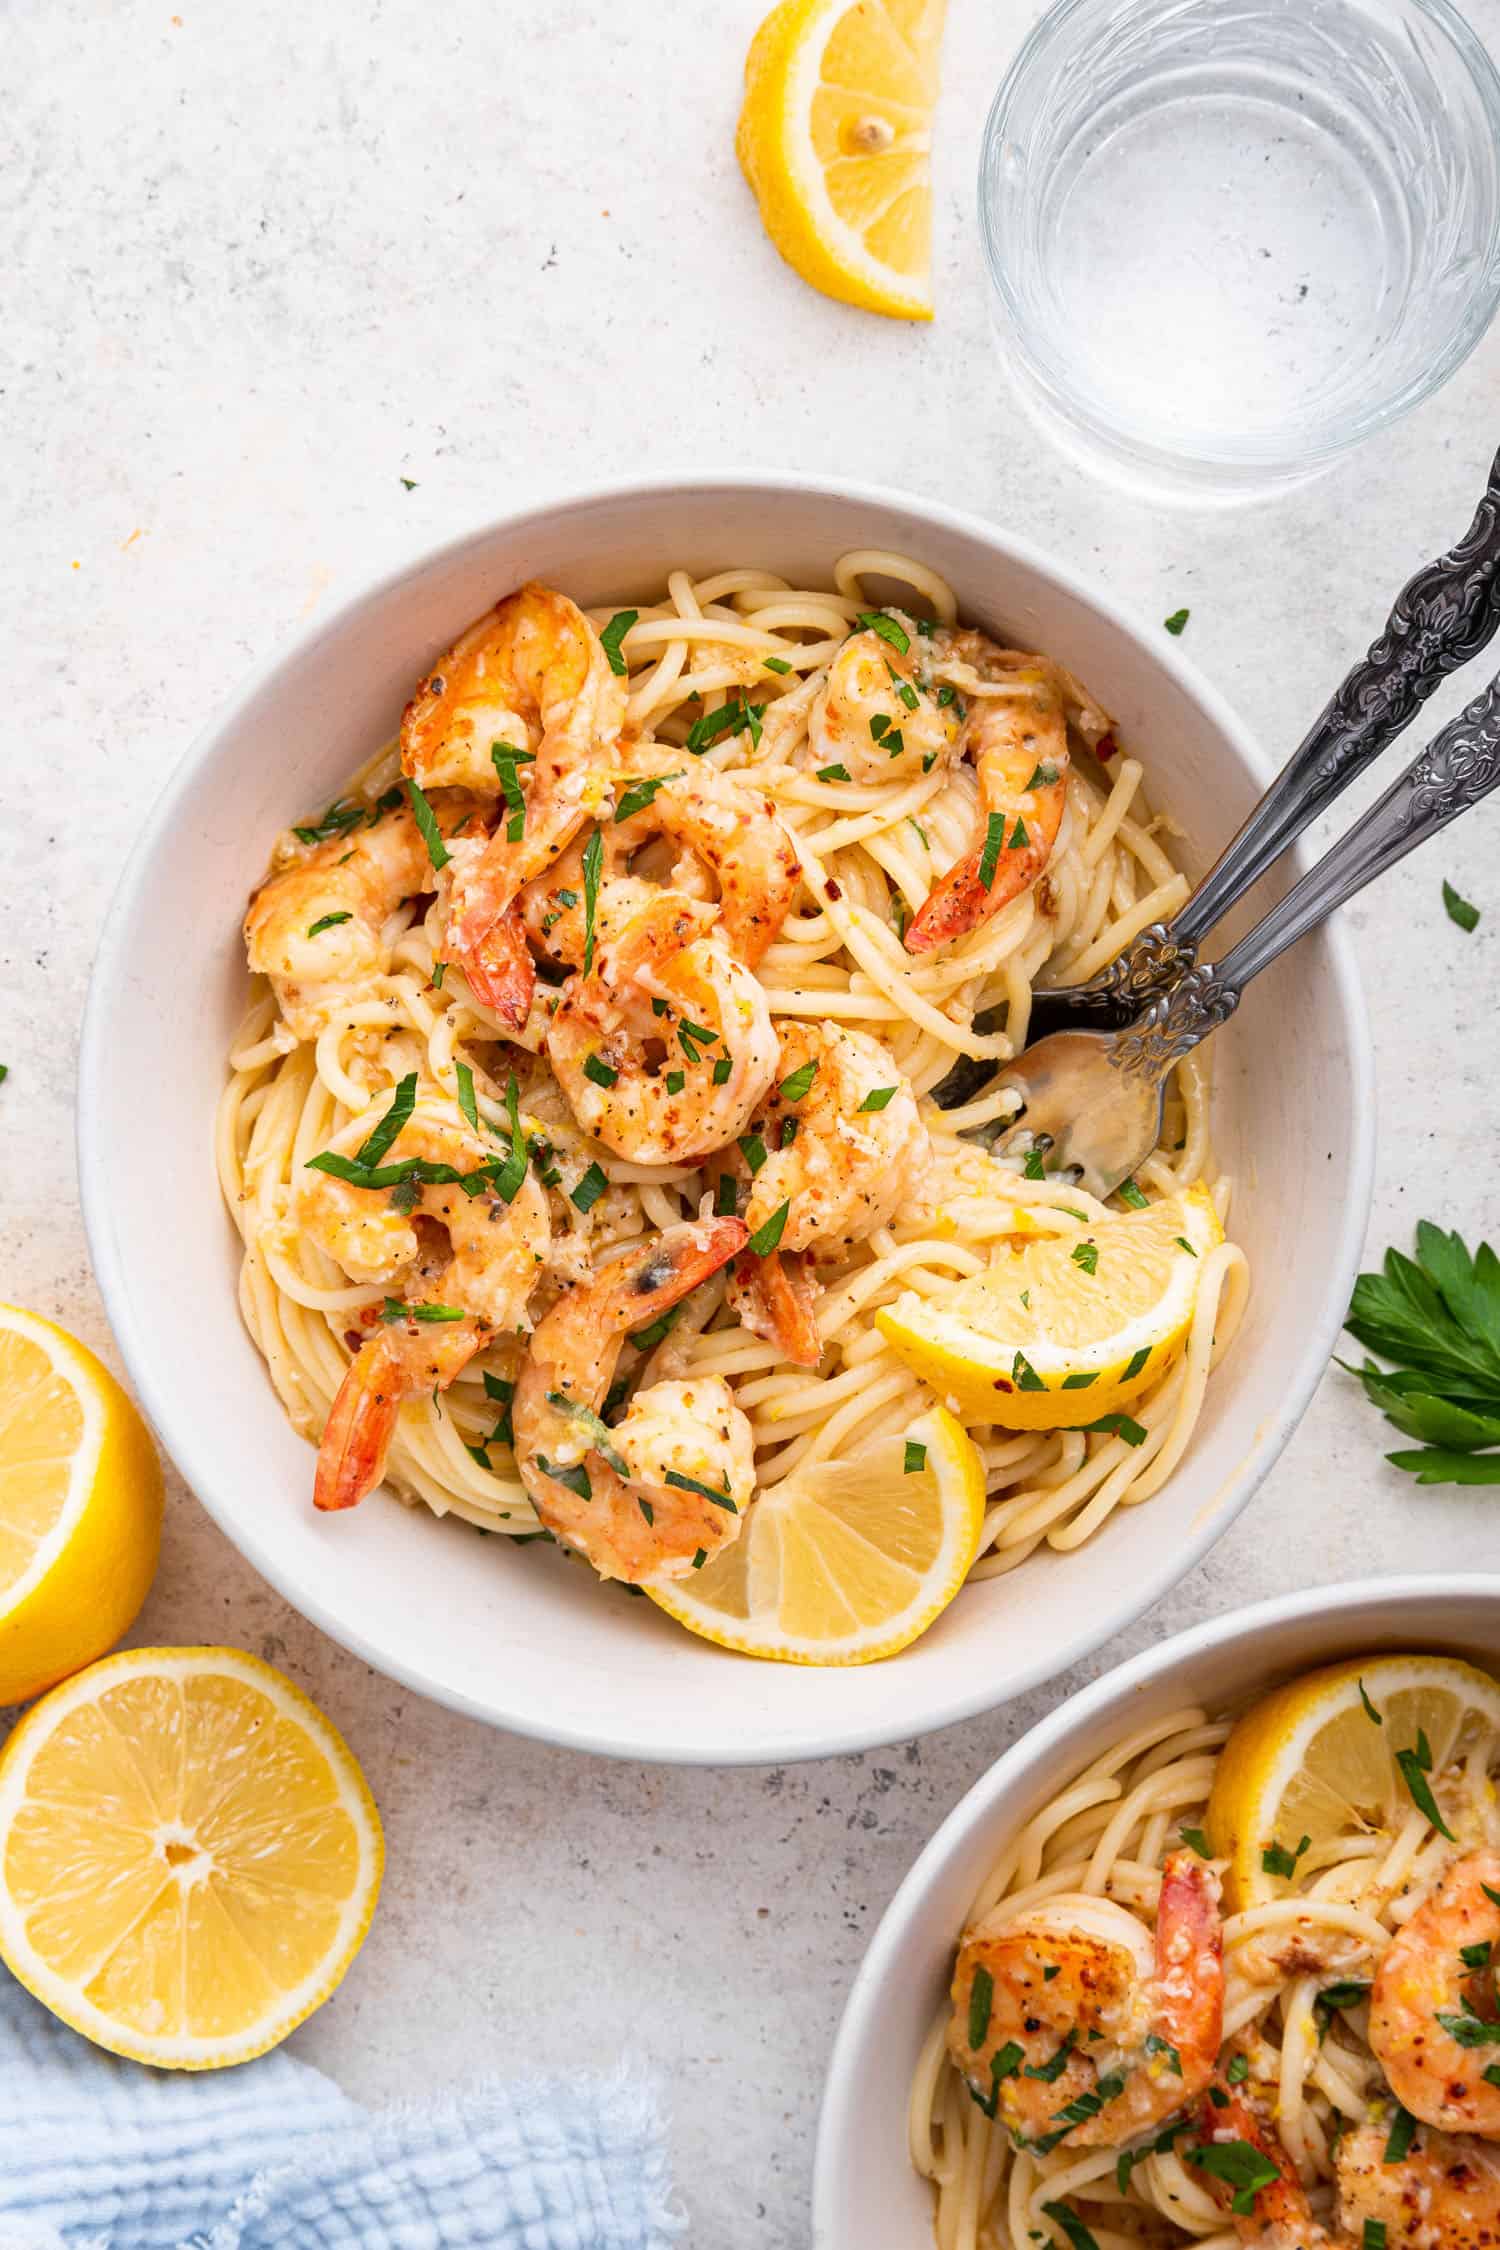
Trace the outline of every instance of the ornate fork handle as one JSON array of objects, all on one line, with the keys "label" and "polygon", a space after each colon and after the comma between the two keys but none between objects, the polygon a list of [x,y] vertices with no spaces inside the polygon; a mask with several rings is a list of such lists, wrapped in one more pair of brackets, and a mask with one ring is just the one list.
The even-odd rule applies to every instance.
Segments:
[{"label": "ornate fork handle", "polygon": [[1125,1073],[1157,1083],[1169,1067],[1233,1014],[1245,986],[1280,954],[1395,863],[1500,786],[1500,681],[1498,677],[1434,738],[1370,810],[1219,963],[1192,966],[1166,991],[1155,996],[1128,1030],[1117,1035],[1109,1050],[1109,1060]]},{"label": "ornate fork handle", "polygon": [[1119,1012],[1124,1004],[1164,991],[1196,959],[1201,940],[1308,824],[1398,736],[1445,678],[1481,651],[1500,628],[1500,458],[1498,453],[1468,532],[1445,554],[1417,571],[1398,595],[1382,633],[1349,672],[1293,756],[1190,899],[1169,925],[1151,924],[1087,990]]}]

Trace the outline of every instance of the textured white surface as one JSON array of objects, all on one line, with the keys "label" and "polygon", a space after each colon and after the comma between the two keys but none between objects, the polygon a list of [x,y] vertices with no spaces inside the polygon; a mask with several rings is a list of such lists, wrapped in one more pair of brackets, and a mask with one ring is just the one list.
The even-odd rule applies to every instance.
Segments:
[{"label": "textured white surface", "polygon": [[[219,8],[22,0],[6,14],[7,317],[0,336],[4,510],[0,602],[10,739],[0,778],[1,1292],[58,1317],[109,1354],[77,1217],[70,1130],[75,1034],[95,938],[120,859],[158,786],[220,694],[346,586],[427,542],[600,471],[758,460],[887,481],[984,511],[1098,573],[1150,620],[1189,604],[1188,648],[1277,750],[1290,747],[1407,572],[1465,524],[1500,432],[1500,333],[1429,406],[1313,488],[1243,515],[1185,516],[1098,487],[1037,438],[998,373],[986,328],[970,190],[982,109],[1031,9],[953,0],[939,159],[937,324],[921,331],[873,321],[809,294],[765,245],[731,159],[740,61],[760,0],[586,0],[523,12],[508,1]],[[515,2062],[607,2061],[629,2044],[670,2077],[679,2170],[697,2249],[801,2246],[816,2095],[837,2012],[870,1925],[938,1815],[1062,1688],[919,1746],[785,1773],[724,1775],[610,1767],[494,1735],[371,1677],[277,1601],[175,1487],[162,1570],[137,1638],[236,1641],[284,1664],[350,1735],[384,1809],[391,1857],[385,1899],[358,1969],[296,2045],[364,2099]],[[1383,1128],[1372,1252],[1430,1213],[1473,1234],[1500,1226],[1493,1120],[1500,900],[1493,809],[1455,829],[1354,910],[1379,1045]],[[1485,1494],[1419,1493],[1382,1464],[1384,1430],[1337,1370],[1247,1518],[1113,1654],[1254,1595],[1364,1572],[1497,1562],[1500,1520]],[[1442,915],[1443,875],[1486,911],[1472,938]],[[171,1182],[143,1182],[172,1226]],[[1474,15],[1500,45],[1498,0]]]}]

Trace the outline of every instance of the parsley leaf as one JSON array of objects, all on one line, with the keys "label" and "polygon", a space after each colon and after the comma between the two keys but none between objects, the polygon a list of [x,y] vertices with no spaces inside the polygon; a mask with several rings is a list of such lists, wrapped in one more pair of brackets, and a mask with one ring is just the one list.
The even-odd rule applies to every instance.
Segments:
[{"label": "parsley leaf", "polygon": [[434,870],[439,870],[448,864],[451,856],[442,839],[435,816],[425,794],[416,781],[408,777],[403,784],[410,802],[414,818],[427,850],[429,861]]},{"label": "parsley leaf", "polygon": [[628,669],[621,645],[625,636],[638,620],[639,612],[633,609],[616,612],[600,633],[600,643],[613,674],[618,677],[625,677]]},{"label": "parsley leaf", "polygon": [[1424,1220],[1417,1228],[1415,1260],[1388,1250],[1381,1271],[1358,1276],[1345,1325],[1358,1342],[1398,1364],[1385,1369],[1368,1360],[1350,1371],[1360,1382],[1370,1400],[1401,1433],[1421,1441],[1420,1449],[1395,1452],[1386,1458],[1425,1484],[1500,1484],[1500,1376],[1500,1261],[1487,1243],[1471,1253],[1461,1237]]},{"label": "parsley leaf", "polygon": [[1181,635],[1190,617],[1190,609],[1183,607],[1173,613],[1164,620],[1164,629],[1176,637]]},{"label": "parsley leaf", "polygon": [[1460,895],[1445,879],[1442,885],[1443,904],[1450,920],[1463,930],[1470,933],[1476,928],[1481,918],[1480,910]]}]

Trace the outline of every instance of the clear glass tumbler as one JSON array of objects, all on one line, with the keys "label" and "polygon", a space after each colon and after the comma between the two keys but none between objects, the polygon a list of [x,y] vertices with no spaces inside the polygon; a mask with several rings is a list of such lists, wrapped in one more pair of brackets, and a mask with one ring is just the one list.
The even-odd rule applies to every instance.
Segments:
[{"label": "clear glass tumbler", "polygon": [[1134,482],[1202,497],[1234,497],[1305,477],[1433,392],[1481,338],[1500,297],[1500,78],[1478,39],[1446,0],[1060,0],[1031,33],[998,93],[986,127],[980,174],[980,220],[1001,339],[1026,391],[1058,429]]}]

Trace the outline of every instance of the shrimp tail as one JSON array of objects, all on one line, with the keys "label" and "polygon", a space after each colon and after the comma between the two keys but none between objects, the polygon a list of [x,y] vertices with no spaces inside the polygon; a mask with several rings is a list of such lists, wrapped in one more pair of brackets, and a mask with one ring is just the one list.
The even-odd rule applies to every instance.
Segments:
[{"label": "shrimp tail", "polygon": [[904,942],[907,952],[920,955],[967,933],[1000,903],[981,877],[979,853],[972,853],[949,869],[934,886],[925,902],[908,924]]},{"label": "shrimp tail", "polygon": [[313,1500],[319,1511],[340,1511],[353,1507],[381,1481],[400,1406],[403,1387],[399,1358],[383,1334],[365,1343],[351,1361],[329,1414],[319,1446]]},{"label": "shrimp tail", "polygon": [[1195,2126],[1204,2144],[1241,2142],[1274,2167],[1278,2176],[1255,2191],[1251,2212],[1232,2214],[1237,2231],[1246,2243],[1260,2246],[1295,2240],[1303,2250],[1319,2250],[1330,2238],[1313,2220],[1309,2200],[1291,2157],[1277,2135],[1242,2092],[1229,2085],[1222,2073],[1216,2073],[1209,2093],[1195,2115]]},{"label": "shrimp tail", "polygon": [[823,1346],[814,1315],[816,1292],[804,1259],[795,1253],[773,1252],[761,1258],[747,1249],[736,1262],[735,1279],[749,1297],[757,1331],[767,1333],[788,1361],[811,1368],[820,1362]]},{"label": "shrimp tail", "polygon": [[475,997],[513,1030],[520,1030],[528,1018],[535,985],[535,965],[527,945],[519,908],[514,905],[474,938],[462,927],[451,932],[452,949]]},{"label": "shrimp tail", "polygon": [[744,1220],[736,1217],[717,1217],[684,1223],[664,1230],[640,1264],[622,1273],[614,1296],[612,1324],[618,1328],[637,1329],[672,1307],[721,1268],[742,1249],[750,1232]]}]

